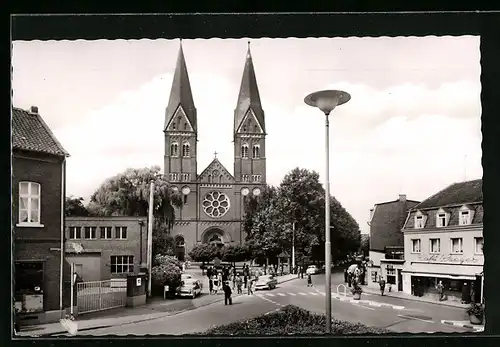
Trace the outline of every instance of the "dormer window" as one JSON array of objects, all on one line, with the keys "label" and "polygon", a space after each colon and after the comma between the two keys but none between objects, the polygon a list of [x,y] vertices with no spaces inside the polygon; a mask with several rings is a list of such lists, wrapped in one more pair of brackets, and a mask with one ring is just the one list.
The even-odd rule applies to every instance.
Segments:
[{"label": "dormer window", "polygon": [[437,211],[436,218],[436,227],[438,227],[439,228],[448,226],[450,213],[445,210],[442,208],[441,208]]},{"label": "dormer window", "polygon": [[473,209],[466,205],[465,205],[461,207],[459,211],[459,225],[469,225],[472,223],[474,211]]},{"label": "dormer window", "polygon": [[427,217],[428,216],[424,214],[420,211],[417,211],[415,218],[414,225],[415,223],[415,229],[420,229],[424,228],[426,223]]},{"label": "dormer window", "polygon": [[244,159],[248,159],[249,152],[249,148],[248,144],[243,144],[241,147],[241,157]]}]

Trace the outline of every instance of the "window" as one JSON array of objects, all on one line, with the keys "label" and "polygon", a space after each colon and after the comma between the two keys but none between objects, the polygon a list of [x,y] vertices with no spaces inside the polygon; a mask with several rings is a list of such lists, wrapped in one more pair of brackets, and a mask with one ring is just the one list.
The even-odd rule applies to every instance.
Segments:
[{"label": "window", "polygon": [[475,254],[483,254],[483,246],[484,242],[483,237],[476,237],[475,239],[474,237],[475,249]]},{"label": "window", "polygon": [[437,226],[440,227],[445,227],[446,225],[446,214],[442,213],[443,214],[438,214],[438,215],[437,219],[438,217]]},{"label": "window", "polygon": [[85,227],[84,230],[85,230],[84,234],[84,238],[87,239],[96,239],[96,227]]},{"label": "window", "polygon": [[119,239],[127,239],[127,227],[115,227],[116,238]]},{"label": "window", "polygon": [[396,272],[397,271],[393,268],[388,268],[386,269],[387,275],[395,276]]},{"label": "window", "polygon": [[420,229],[424,227],[424,223],[423,216],[416,216],[415,219],[415,228]]},{"label": "window", "polygon": [[243,144],[241,148],[241,157],[244,159],[248,159],[249,152],[249,148],[247,144]]},{"label": "window", "polygon": [[467,225],[471,224],[470,216],[470,212],[468,211],[461,211],[460,214],[460,225]]},{"label": "window", "polygon": [[111,256],[111,273],[115,274],[120,273],[127,273],[134,272],[134,257],[132,256]]},{"label": "window", "polygon": [[208,175],[208,182],[211,183],[212,183],[212,175]]},{"label": "window", "polygon": [[256,159],[260,158],[260,146],[258,145],[254,145],[253,148],[253,158]]},{"label": "window", "polygon": [[176,123],[174,122],[172,122],[172,130],[176,130]]},{"label": "window", "polygon": [[182,180],[185,181],[189,181],[190,179],[190,174],[188,173],[183,173],[182,176]]},{"label": "window", "polygon": [[372,271],[371,274],[371,278],[372,282],[378,282],[377,271]]},{"label": "window", "polygon": [[19,182],[19,224],[40,224],[40,206],[41,188],[40,184],[33,182]]},{"label": "window", "polygon": [[69,238],[74,240],[79,239],[81,239],[81,227],[69,227]]},{"label": "window", "polygon": [[245,125],[243,125],[242,130],[244,132],[248,131],[247,130],[247,126]]},{"label": "window", "polygon": [[103,239],[111,239],[112,237],[112,227],[100,227],[100,238]]},{"label": "window", "polygon": [[190,147],[189,143],[184,143],[182,147],[182,156],[185,157],[190,157]]},{"label": "window", "polygon": [[430,253],[440,253],[440,239],[430,239]]},{"label": "window", "polygon": [[459,253],[459,254],[463,253],[463,239],[461,238],[451,238],[451,253]]},{"label": "window", "polygon": [[178,181],[179,175],[178,173],[170,173],[169,176],[169,180],[172,181]]},{"label": "window", "polygon": [[187,130],[188,129],[188,125],[186,121],[184,124],[184,130]]},{"label": "window", "polygon": [[412,239],[412,253],[420,253],[421,251],[421,240],[419,239]]},{"label": "window", "polygon": [[249,175],[244,174],[243,176],[242,174],[242,178],[243,182],[249,182]]},{"label": "window", "polygon": [[261,175],[252,175],[252,182],[260,182],[261,180]]},{"label": "window", "polygon": [[170,145],[170,155],[173,157],[177,157],[178,155],[178,143],[175,142]]},{"label": "window", "polygon": [[222,183],[223,181],[223,175],[220,175],[219,178],[219,183]]},{"label": "window", "polygon": [[183,201],[184,205],[187,205],[188,201],[187,197],[189,197],[187,195],[183,195]]}]

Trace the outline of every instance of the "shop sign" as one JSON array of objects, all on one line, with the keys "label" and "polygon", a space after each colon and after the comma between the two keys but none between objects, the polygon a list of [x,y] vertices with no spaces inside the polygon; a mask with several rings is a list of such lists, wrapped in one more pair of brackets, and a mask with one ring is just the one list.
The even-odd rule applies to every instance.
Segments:
[{"label": "shop sign", "polygon": [[445,263],[464,264],[477,264],[481,261],[480,260],[479,258],[473,257],[465,258],[460,256],[446,255],[441,255],[437,254],[437,255],[422,256],[418,256],[417,261],[426,262]]}]

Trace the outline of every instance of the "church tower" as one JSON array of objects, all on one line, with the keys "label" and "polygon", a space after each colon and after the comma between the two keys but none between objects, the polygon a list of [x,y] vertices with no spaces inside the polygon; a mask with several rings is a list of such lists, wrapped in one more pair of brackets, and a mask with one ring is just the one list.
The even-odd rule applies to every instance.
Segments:
[{"label": "church tower", "polygon": [[168,105],[166,109],[164,129],[165,139],[164,172],[166,177],[169,182],[182,189],[184,204],[187,205],[189,201],[196,202],[196,197],[192,196],[196,191],[197,169],[197,112],[194,103],[188,74],[185,59],[181,42],[174,76],[171,89]]},{"label": "church tower", "polygon": [[[265,125],[265,118],[260,99],[249,42],[242,80],[236,108],[234,112],[234,176],[236,184],[247,186],[251,185],[258,186],[264,185],[266,181],[266,151],[265,140],[266,136]],[[261,190],[256,190],[257,196]]]}]

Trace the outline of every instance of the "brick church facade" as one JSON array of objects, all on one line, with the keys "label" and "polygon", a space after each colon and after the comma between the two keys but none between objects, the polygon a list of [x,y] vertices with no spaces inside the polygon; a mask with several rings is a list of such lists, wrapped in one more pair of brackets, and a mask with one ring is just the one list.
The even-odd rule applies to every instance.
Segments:
[{"label": "brick church facade", "polygon": [[176,210],[176,221],[172,231],[176,244],[177,255],[182,258],[184,253],[198,243],[210,243],[225,244],[242,243],[245,237],[242,225],[244,210],[244,200],[250,196],[259,196],[266,183],[266,139],[265,118],[260,99],[250,48],[248,48],[237,104],[234,113],[233,143],[234,147],[234,168],[233,175],[216,157],[199,175],[197,163],[198,143],[197,111],[193,99],[183,50],[181,43],[168,105],[166,109],[164,130],[165,140],[164,173],[171,185],[182,194],[183,206]]}]

